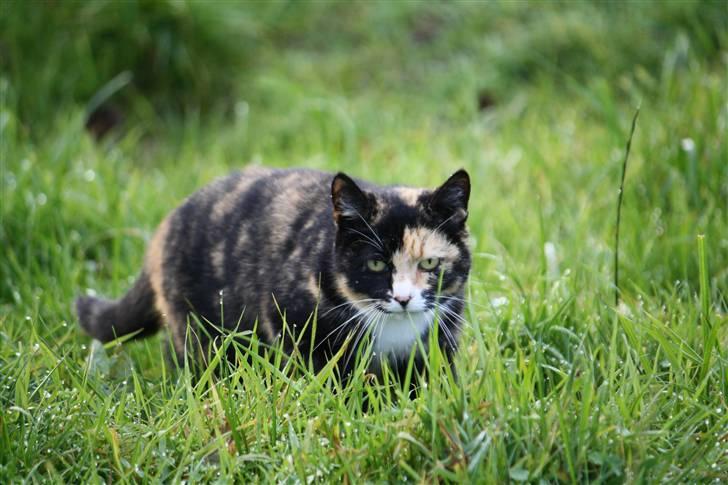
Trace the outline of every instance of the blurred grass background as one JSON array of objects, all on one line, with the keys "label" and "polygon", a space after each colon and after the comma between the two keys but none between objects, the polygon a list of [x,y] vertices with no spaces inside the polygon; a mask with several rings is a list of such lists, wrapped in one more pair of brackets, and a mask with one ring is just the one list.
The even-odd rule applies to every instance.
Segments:
[{"label": "blurred grass background", "polygon": [[[281,398],[279,411],[305,417],[329,416],[331,426],[317,431],[327,440],[339,439],[364,478],[594,481],[725,477],[726,457],[726,294],[728,286],[728,104],[728,7],[725,1],[525,2],[292,2],[153,1],[27,2],[12,0],[0,9],[0,403],[20,410],[2,415],[0,477],[127,478],[182,476],[213,442],[181,432],[172,466],[143,450],[162,445],[154,436],[135,442],[140,427],[151,432],[190,418],[191,411],[152,400],[160,385],[158,339],[128,346],[143,385],[127,406],[130,413],[153,406],[158,416],[139,424],[134,416],[106,412],[128,389],[114,379],[106,401],[91,398],[81,416],[69,411],[80,404],[69,387],[75,373],[84,373],[85,342],[69,309],[73,296],[87,288],[118,296],[138,271],[146,243],[160,219],[197,187],[248,163],[340,170],[379,182],[434,186],[459,167],[468,168],[474,181],[470,221],[475,257],[471,287],[470,334],[459,363],[467,402],[449,402],[452,391],[369,418],[329,407],[334,398],[308,402],[297,412],[296,399]],[[271,461],[230,459],[253,477],[280,478],[294,472],[304,482],[317,461],[327,462],[324,445],[289,463],[292,444],[261,440],[252,447]],[[617,190],[629,122],[638,104],[641,111],[626,180],[622,233],[622,317],[613,325],[611,265]],[[375,459],[358,454],[359,445],[334,429],[355,415],[375,450],[406,450]],[[53,428],[43,406],[74,416],[76,428],[85,429],[105,415],[121,438],[102,430],[76,438],[71,427]],[[452,435],[474,438],[485,428],[492,443],[486,452],[458,450]],[[584,393],[592,393],[602,417],[591,427],[577,420]],[[412,442],[387,435],[392,420],[426,444],[422,453]],[[705,235],[707,275],[701,288],[697,236]],[[279,421],[290,440],[307,432],[298,420]],[[411,417],[428,415],[441,397],[445,424]],[[358,478],[352,468],[333,468],[318,476]],[[221,469],[211,466],[194,472],[210,479]],[[252,406],[261,422],[271,409]],[[120,461],[118,445],[136,460]],[[476,420],[464,426],[463,407]],[[583,375],[577,390],[570,379]],[[457,452],[467,457],[458,469]]]}]

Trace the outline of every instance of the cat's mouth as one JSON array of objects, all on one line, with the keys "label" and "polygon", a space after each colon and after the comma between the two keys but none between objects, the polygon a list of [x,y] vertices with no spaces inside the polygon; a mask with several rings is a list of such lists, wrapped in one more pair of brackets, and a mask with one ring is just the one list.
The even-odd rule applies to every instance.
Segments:
[{"label": "cat's mouth", "polygon": [[399,315],[404,314],[417,315],[422,313],[428,310],[428,308],[416,308],[408,309],[404,308],[395,310],[387,309],[382,304],[377,305],[377,309],[381,312],[385,314]]}]

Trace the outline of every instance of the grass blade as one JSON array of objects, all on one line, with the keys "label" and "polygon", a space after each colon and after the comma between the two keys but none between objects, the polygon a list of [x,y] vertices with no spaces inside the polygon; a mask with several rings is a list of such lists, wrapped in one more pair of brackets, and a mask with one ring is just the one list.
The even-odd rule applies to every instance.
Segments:
[{"label": "grass blade", "polygon": [[625,149],[625,155],[623,160],[620,184],[618,196],[616,222],[615,237],[614,266],[614,275],[615,307],[619,306],[619,298],[620,294],[619,287],[619,242],[621,218],[621,212],[623,199],[624,185],[627,168],[631,147],[632,141],[636,126],[637,119],[640,112],[640,107],[638,106],[633,116],[630,132]]}]

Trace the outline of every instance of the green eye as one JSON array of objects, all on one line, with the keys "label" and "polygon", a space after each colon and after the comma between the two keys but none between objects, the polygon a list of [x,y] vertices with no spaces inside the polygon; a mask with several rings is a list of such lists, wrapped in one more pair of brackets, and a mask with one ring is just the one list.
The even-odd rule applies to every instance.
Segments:
[{"label": "green eye", "polygon": [[426,258],[428,259],[421,260],[419,263],[419,268],[426,271],[431,271],[438,267],[438,266],[440,262],[439,258]]},{"label": "green eye", "polygon": [[381,272],[385,270],[387,266],[387,265],[384,261],[380,260],[371,259],[367,261],[367,267],[370,271],[377,272]]}]

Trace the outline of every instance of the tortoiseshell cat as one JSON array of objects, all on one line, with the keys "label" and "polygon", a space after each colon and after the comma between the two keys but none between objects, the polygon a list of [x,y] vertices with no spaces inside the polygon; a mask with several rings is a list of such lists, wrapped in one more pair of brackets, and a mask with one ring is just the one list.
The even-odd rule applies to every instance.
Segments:
[{"label": "tortoiseshell cat", "polygon": [[[356,182],[343,173],[335,175],[309,170],[279,170],[251,167],[210,184],[187,199],[162,222],[149,246],[143,270],[132,288],[119,300],[110,301],[88,296],[77,298],[76,307],[82,328],[93,337],[105,342],[135,331],[147,336],[165,325],[169,327],[177,353],[181,358],[185,351],[198,352],[189,344],[188,315],[194,312],[213,338],[220,335],[215,325],[239,331],[256,329],[261,342],[274,345],[287,324],[286,333],[294,332],[300,350],[314,349],[310,357],[316,370],[320,370],[350,336],[353,349],[369,338],[376,356],[370,368],[376,370],[383,355],[396,367],[409,357],[412,347],[420,337],[426,346],[433,323],[439,322],[439,345],[449,356],[456,350],[462,317],[464,289],[471,265],[466,224],[470,184],[468,173],[461,169],[435,190],[400,187],[380,187],[364,182]],[[195,341],[205,347],[209,339],[196,333]],[[283,348],[293,351],[293,339],[287,339]],[[315,313],[316,326],[309,321]]]}]

